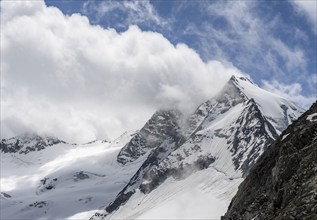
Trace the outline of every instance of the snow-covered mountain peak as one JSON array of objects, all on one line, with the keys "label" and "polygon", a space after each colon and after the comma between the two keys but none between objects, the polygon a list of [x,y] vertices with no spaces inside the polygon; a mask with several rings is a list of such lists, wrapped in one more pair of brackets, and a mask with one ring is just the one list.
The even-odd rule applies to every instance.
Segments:
[{"label": "snow-covered mountain peak", "polygon": [[66,143],[66,142],[55,137],[49,136],[40,136],[36,134],[32,133],[24,133],[24,134],[14,137],[7,139],[2,139],[0,143],[0,150],[4,153],[13,153],[26,154],[32,151],[39,151],[45,149],[46,147],[62,143]]},{"label": "snow-covered mountain peak", "polygon": [[248,100],[247,96],[245,96],[245,95],[240,88],[237,78],[234,76],[233,75],[224,87],[218,94],[216,97],[210,100],[211,102],[216,103],[228,105],[232,107],[233,106],[237,104],[245,101]]},{"label": "snow-covered mountain peak", "polygon": [[144,126],[121,151],[118,156],[118,162],[124,165],[135,161],[142,157],[144,161],[150,153],[161,145],[166,139],[175,141],[175,147],[178,146],[193,134],[203,123],[210,122],[219,117],[226,112],[239,104],[243,103],[247,107],[247,103],[251,102],[257,107],[248,108],[255,110],[257,109],[263,120],[267,120],[267,128],[273,126],[275,130],[271,136],[272,138],[276,135],[275,133],[279,134],[287,125],[293,121],[301,114],[302,110],[295,105],[283,98],[266,91],[259,87],[246,77],[238,76],[232,76],[219,94],[215,97],[207,101],[199,106],[194,113],[187,118],[180,111],[175,109],[167,110],[157,110]]},{"label": "snow-covered mountain peak", "polygon": [[228,93],[234,91],[234,94],[238,94],[246,100],[250,100],[253,99],[258,106],[262,113],[270,122],[276,129],[278,134],[280,133],[291,123],[300,115],[305,111],[293,103],[278,95],[272,93],[261,88],[254,83],[246,77],[242,77],[232,76],[223,90],[218,96],[223,97],[223,93]]},{"label": "snow-covered mountain peak", "polygon": [[230,82],[235,83],[233,84],[239,85],[240,82],[243,81],[247,82],[251,84],[255,85],[255,84],[252,80],[245,76],[238,76],[232,75],[229,81]]},{"label": "snow-covered mountain peak", "polygon": [[[92,219],[119,219],[145,217],[160,213],[161,200],[180,209],[191,209],[191,205],[179,205],[179,201],[184,195],[200,193],[219,202],[224,201],[220,197],[230,198],[237,188],[237,183],[245,177],[258,158],[266,148],[278,135],[283,129],[301,114],[302,109],[281,97],[261,89],[249,79],[245,77],[232,76],[219,94],[203,103],[189,117],[184,119],[183,115],[178,111],[169,110],[156,112],[144,126],[121,151],[117,161],[125,165],[136,160],[144,162],[135,174],[112,202],[106,205],[103,211],[96,213]],[[202,214],[195,209],[191,211],[191,215],[203,218],[210,218],[210,213]],[[205,187],[200,188],[199,178],[204,178]],[[210,173],[214,173],[212,178],[206,178]],[[166,218],[177,217],[172,215]],[[224,190],[228,185],[230,189]],[[193,203],[199,203],[198,199]],[[181,184],[181,188],[176,186]]]}]

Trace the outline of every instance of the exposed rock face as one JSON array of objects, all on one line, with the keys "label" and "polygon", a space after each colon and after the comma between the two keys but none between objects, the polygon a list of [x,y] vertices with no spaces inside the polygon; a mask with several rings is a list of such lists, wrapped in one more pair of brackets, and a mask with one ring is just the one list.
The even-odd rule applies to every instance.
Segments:
[{"label": "exposed rock face", "polygon": [[246,179],[242,182],[236,195],[233,199],[226,214],[222,219],[238,220],[257,219],[317,219],[317,102],[315,102],[312,107],[284,131],[281,135],[262,155],[251,170]]},{"label": "exposed rock face", "polygon": [[179,121],[180,116],[181,118],[181,113],[176,110],[162,110],[156,112],[151,118],[144,126],[119,153],[117,159],[118,163],[124,164],[135,161],[135,160],[161,145],[164,140],[168,139],[172,139],[177,142],[182,136],[180,132]]},{"label": "exposed rock face", "polygon": [[13,153],[26,154],[32,151],[39,151],[45,149],[46,147],[61,143],[67,143],[54,137],[47,137],[49,136],[44,137],[34,134],[30,134],[26,133],[26,134],[8,139],[2,139],[0,143],[0,150],[4,153]]}]

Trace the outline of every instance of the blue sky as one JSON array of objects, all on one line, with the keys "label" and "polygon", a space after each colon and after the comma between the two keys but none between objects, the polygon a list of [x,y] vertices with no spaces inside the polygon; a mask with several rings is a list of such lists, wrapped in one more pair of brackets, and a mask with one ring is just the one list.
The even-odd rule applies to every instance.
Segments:
[{"label": "blue sky", "polygon": [[114,139],[127,130],[139,130],[156,110],[162,108],[179,108],[190,114],[200,104],[216,95],[223,87],[232,75],[248,75],[261,87],[296,103],[306,109],[317,99],[316,42],[317,28],[316,13],[316,1],[197,1],[160,0],[154,1],[91,1],[55,1],[33,0],[13,1],[1,1],[1,104],[1,138],[13,137],[26,131],[42,134],[51,134],[67,141],[80,143],[98,139]]},{"label": "blue sky", "polygon": [[316,97],[317,92],[316,47],[316,9],[305,10],[305,3],[309,7],[316,6],[312,0],[298,2],[288,1],[180,1],[176,0],[170,1],[163,0],[130,2],[118,1],[51,1],[47,0],[47,5],[56,6],[66,14],[79,13],[88,17],[91,24],[100,25],[105,28],[113,28],[120,32],[127,30],[130,25],[136,25],[145,31],[153,31],[161,33],[174,44],[183,43],[196,50],[204,61],[219,60],[225,62],[230,62],[244,72],[250,75],[257,84],[264,86],[263,81],[271,82],[276,81],[289,85],[299,83],[302,89],[301,94]]}]

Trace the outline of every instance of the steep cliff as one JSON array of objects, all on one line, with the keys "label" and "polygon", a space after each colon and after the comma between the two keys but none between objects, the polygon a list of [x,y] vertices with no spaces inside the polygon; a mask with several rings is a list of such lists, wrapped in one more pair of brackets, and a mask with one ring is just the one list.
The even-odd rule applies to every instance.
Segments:
[{"label": "steep cliff", "polygon": [[275,142],[265,151],[251,170],[247,178],[242,182],[236,195],[233,199],[226,214],[222,219],[224,220],[228,219],[232,220],[241,219],[245,220],[250,219],[317,219],[317,101],[312,106],[312,107],[287,128]]}]

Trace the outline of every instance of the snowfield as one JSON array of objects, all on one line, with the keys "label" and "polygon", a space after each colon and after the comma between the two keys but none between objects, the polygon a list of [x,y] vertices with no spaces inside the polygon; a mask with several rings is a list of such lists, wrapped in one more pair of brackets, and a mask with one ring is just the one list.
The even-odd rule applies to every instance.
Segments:
[{"label": "snowfield", "polygon": [[27,154],[21,154],[17,153],[7,154],[1,153],[1,219],[68,219],[88,218],[107,201],[111,201],[116,195],[127,183],[131,177],[136,171],[140,165],[140,161],[137,161],[128,167],[123,166],[116,162],[118,152],[132,137],[134,133],[130,131],[111,143],[99,141],[90,144],[78,145],[74,145],[62,143],[51,146],[43,150],[30,152]]},{"label": "snowfield", "polygon": [[242,182],[243,178],[230,178],[223,173],[218,171],[213,167],[207,169],[196,172],[187,178],[182,180],[175,180],[172,178],[167,179],[160,187],[154,190],[150,194],[144,195],[139,190],[129,199],[134,202],[129,202],[120,208],[120,212],[116,212],[108,217],[111,219],[193,219],[218,219],[226,211],[231,199],[236,193],[238,185]]}]

